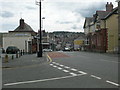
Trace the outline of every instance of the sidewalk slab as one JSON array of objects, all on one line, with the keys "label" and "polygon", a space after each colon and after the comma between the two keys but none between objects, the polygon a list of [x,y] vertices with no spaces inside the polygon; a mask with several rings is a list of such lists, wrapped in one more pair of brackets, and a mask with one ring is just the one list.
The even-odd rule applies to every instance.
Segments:
[{"label": "sidewalk slab", "polygon": [[14,58],[13,60],[11,59],[10,58],[9,62],[5,63],[3,61],[2,66],[2,68],[10,68],[19,67],[32,65],[39,64],[46,62],[47,62],[47,59],[46,55],[43,55],[43,57],[39,57],[39,59],[36,54],[26,54],[28,55],[24,55],[18,58]]}]

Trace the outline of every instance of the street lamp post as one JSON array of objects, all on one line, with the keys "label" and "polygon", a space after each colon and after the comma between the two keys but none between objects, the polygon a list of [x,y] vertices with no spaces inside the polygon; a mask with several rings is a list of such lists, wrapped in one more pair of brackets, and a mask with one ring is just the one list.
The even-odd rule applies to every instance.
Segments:
[{"label": "street lamp post", "polygon": [[42,40],[41,27],[41,0],[35,4],[39,5],[39,12],[40,18],[39,22],[40,20],[39,27],[40,29],[38,33],[39,33],[40,40],[39,43],[39,51],[37,53],[37,57],[42,57]]}]

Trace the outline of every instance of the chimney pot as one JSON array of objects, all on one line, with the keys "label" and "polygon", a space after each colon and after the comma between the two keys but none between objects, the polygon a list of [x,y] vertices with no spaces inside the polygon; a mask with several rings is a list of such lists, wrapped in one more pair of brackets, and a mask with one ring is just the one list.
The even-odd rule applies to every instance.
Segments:
[{"label": "chimney pot", "polygon": [[20,28],[23,29],[24,29],[24,19],[21,18],[20,21]]},{"label": "chimney pot", "polygon": [[113,9],[113,5],[111,1],[110,4],[107,2],[106,7],[106,11],[112,11]]}]

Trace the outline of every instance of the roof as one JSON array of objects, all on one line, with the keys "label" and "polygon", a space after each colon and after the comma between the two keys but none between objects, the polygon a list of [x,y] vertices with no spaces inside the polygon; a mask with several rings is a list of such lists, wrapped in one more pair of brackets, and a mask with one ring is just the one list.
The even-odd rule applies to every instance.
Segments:
[{"label": "roof", "polygon": [[118,12],[118,7],[115,7],[117,8],[113,8],[115,9],[103,18],[104,20],[108,18],[112,15],[114,14],[118,14],[117,10]]},{"label": "roof", "polygon": [[87,22],[89,26],[90,24],[94,19],[93,17],[86,17],[85,20],[84,27],[82,28],[85,28],[86,21]]},{"label": "roof", "polygon": [[19,32],[23,31],[26,32],[24,31],[30,32],[34,32],[34,31],[28,24],[24,23],[24,28],[23,29],[19,26],[13,31],[21,31]]},{"label": "roof", "polygon": [[96,13],[99,17],[99,20],[104,18],[111,12],[107,11],[96,11]]}]

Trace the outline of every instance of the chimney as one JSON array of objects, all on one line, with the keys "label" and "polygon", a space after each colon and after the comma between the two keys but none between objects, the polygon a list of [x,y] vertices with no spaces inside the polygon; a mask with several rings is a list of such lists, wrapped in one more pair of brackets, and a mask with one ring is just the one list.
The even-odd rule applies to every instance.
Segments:
[{"label": "chimney", "polygon": [[20,21],[20,28],[23,29],[24,29],[24,19],[21,18]]},{"label": "chimney", "polygon": [[110,4],[107,2],[106,7],[106,11],[112,11],[113,9],[113,5],[111,1]]}]

